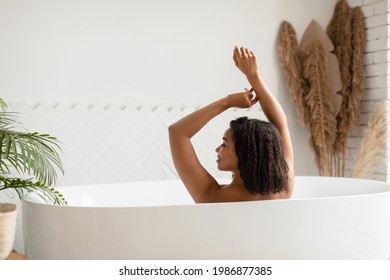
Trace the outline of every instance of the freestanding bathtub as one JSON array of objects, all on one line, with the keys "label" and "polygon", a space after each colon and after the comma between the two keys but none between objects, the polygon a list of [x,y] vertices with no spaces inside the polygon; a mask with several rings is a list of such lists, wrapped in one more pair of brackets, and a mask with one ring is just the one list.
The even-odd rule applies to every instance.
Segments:
[{"label": "freestanding bathtub", "polygon": [[286,200],[226,203],[195,204],[180,181],[138,182],[64,187],[59,189],[68,200],[69,206],[57,206],[42,204],[34,193],[27,195],[22,203],[24,236],[26,255],[32,259],[233,259],[390,259],[390,185],[375,181],[340,178],[314,177],[296,177],[295,191],[292,199]]}]

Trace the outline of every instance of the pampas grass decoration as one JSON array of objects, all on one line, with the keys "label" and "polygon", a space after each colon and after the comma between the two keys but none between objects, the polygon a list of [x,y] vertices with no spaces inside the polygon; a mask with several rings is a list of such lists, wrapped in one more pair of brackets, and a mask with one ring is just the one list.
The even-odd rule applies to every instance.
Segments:
[{"label": "pampas grass decoration", "polygon": [[368,122],[368,124],[364,132],[356,157],[354,166],[352,170],[352,177],[357,178],[367,178],[373,173],[371,169],[373,165],[384,162],[386,159],[387,128],[387,102],[383,102],[378,106],[372,114]]},{"label": "pampas grass decoration", "polygon": [[351,91],[351,95],[349,99],[350,127],[353,128],[359,123],[360,117],[360,102],[362,98],[364,91],[365,80],[364,69],[364,55],[366,44],[366,35],[364,17],[363,13],[360,7],[355,7],[352,12],[351,26],[352,34],[351,40],[352,54],[352,65],[351,69],[352,73]]},{"label": "pampas grass decoration", "polygon": [[348,5],[347,0],[340,0],[336,5],[334,11],[333,17],[331,19],[327,28],[327,33],[333,44],[336,50],[335,52],[337,56],[337,50],[340,46],[344,46],[348,40],[349,32],[345,32],[349,29],[351,9]]},{"label": "pampas grass decoration", "polygon": [[340,93],[342,97],[340,112],[337,116],[337,128],[336,139],[333,148],[333,154],[335,158],[335,174],[339,176],[344,175],[345,165],[345,158],[346,148],[350,126],[349,117],[349,98],[351,91],[351,86],[352,76],[350,71],[351,67],[351,33],[350,29],[351,19],[351,10],[346,0],[340,0],[336,5],[333,16],[327,28],[327,33],[335,48],[334,52],[339,62],[341,81],[342,79],[342,89]]},{"label": "pampas grass decoration", "polygon": [[[299,46],[296,33],[291,24],[285,21],[281,25],[278,43],[278,48],[281,61],[281,67],[287,79],[287,85],[297,112],[301,124],[309,130],[309,144],[314,154],[317,167],[320,175],[335,176],[344,176],[347,144],[349,131],[358,124],[360,117],[360,103],[364,90],[364,54],[366,43],[366,33],[363,14],[361,8],[357,7],[353,9],[348,6],[347,0],[339,0],[335,8],[334,14],[328,26],[325,34],[321,33],[321,27],[313,20],[306,31]],[[336,73],[335,68],[340,70]]]},{"label": "pampas grass decoration", "polygon": [[[327,65],[328,71],[327,76],[329,88],[329,94],[331,98],[334,110],[335,117],[339,113],[342,99],[341,95],[337,93],[342,90],[342,84],[337,56],[333,53],[334,47],[328,35],[318,23],[318,22],[313,19],[306,29],[301,39],[300,46],[303,46],[303,44],[310,42],[314,40],[318,40],[322,45],[326,54],[327,58]],[[305,59],[304,57],[301,58]]]},{"label": "pampas grass decoration", "polygon": [[302,76],[302,66],[300,60],[301,55],[301,50],[299,49],[297,37],[295,30],[289,22],[283,21],[280,27],[278,43],[278,48],[281,61],[281,68],[287,79],[287,86],[291,96],[292,100],[295,105],[298,117],[302,125],[307,125],[309,122],[309,118],[307,112],[307,108],[304,97],[306,94],[307,88]]},{"label": "pampas grass decoration", "polygon": [[327,76],[327,56],[323,46],[319,41],[311,41],[303,45],[303,50],[306,56],[303,66],[303,75],[310,85],[308,93],[305,99],[311,118],[309,129],[310,131],[309,142],[312,148],[316,158],[316,162],[320,175],[331,175],[332,171],[331,165],[329,161],[329,156],[331,153],[333,144],[335,139],[336,125],[336,120],[333,114],[333,107],[331,98],[329,94],[329,88]]}]

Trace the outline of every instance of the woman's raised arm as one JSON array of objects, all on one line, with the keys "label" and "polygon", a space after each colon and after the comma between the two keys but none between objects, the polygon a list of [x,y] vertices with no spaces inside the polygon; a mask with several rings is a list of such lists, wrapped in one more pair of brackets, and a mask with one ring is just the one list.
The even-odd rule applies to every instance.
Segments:
[{"label": "woman's raised arm", "polygon": [[287,191],[287,196],[291,196],[293,190],[294,180],[294,163],[293,148],[290,134],[289,132],[287,118],[282,107],[270,91],[260,76],[256,55],[251,51],[246,48],[242,48],[235,47],[233,57],[235,64],[247,78],[252,87],[255,92],[261,107],[265,115],[271,123],[273,123],[280,133],[282,140],[285,160],[289,168],[289,185]]},{"label": "woman's raised arm", "polygon": [[231,94],[208,105],[186,116],[169,126],[169,138],[171,151],[173,162],[179,176],[195,201],[196,202],[209,202],[218,200],[215,196],[219,187],[218,183],[201,164],[196,154],[190,139],[213,118],[227,109],[232,107],[247,108],[255,104],[258,99],[252,99],[252,91],[246,91],[241,93]]}]

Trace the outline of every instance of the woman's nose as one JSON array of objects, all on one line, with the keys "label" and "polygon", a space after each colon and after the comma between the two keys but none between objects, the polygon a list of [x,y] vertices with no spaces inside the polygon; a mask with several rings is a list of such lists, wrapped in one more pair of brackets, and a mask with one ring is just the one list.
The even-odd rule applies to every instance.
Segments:
[{"label": "woman's nose", "polygon": [[220,149],[220,146],[219,146],[214,150],[218,153]]}]

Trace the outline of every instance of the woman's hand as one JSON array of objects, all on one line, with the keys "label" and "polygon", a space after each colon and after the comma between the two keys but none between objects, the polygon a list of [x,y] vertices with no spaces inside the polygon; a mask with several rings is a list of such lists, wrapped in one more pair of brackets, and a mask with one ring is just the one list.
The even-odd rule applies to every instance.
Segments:
[{"label": "woman's hand", "polygon": [[255,104],[258,100],[256,96],[254,98],[252,93],[253,89],[248,90],[250,89],[245,88],[245,92],[235,93],[228,95],[227,98],[228,107],[243,108],[249,108]]},{"label": "woman's hand", "polygon": [[242,48],[238,48],[237,45],[234,50],[233,57],[234,62],[235,64],[243,74],[249,78],[251,77],[255,77],[259,76],[258,66],[257,61],[256,55],[251,51],[246,48],[240,47]]}]

